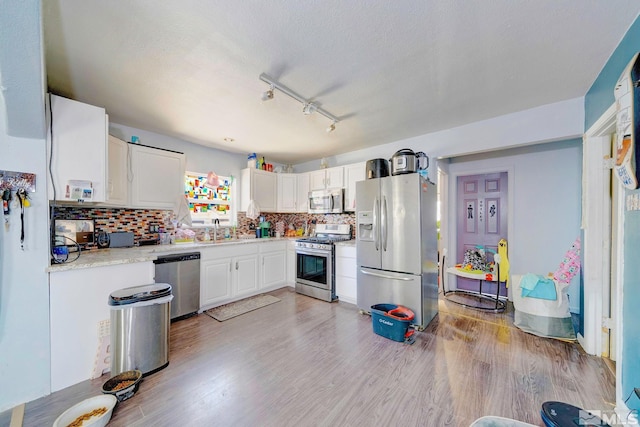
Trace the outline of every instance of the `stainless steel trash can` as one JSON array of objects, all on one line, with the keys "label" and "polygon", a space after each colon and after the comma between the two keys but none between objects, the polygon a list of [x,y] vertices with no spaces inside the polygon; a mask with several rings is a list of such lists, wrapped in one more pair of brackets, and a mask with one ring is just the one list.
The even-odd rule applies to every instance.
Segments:
[{"label": "stainless steel trash can", "polygon": [[170,304],[173,297],[171,285],[164,283],[146,285],[126,288],[114,292],[109,296],[110,320],[111,376],[116,375],[123,372],[136,369],[141,371],[143,375],[148,375],[166,367],[169,363]]}]

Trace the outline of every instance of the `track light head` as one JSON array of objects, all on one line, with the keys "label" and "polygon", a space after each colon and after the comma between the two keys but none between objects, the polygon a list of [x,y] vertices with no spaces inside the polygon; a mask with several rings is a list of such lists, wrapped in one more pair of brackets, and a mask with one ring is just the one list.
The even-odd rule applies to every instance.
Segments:
[{"label": "track light head", "polygon": [[326,132],[329,133],[333,132],[335,129],[336,122],[334,120],[331,125],[326,128]]},{"label": "track light head", "polygon": [[317,106],[315,104],[311,103],[304,103],[303,110],[303,114],[308,115],[312,114],[313,113],[317,110]]},{"label": "track light head", "polygon": [[262,95],[262,101],[267,101],[273,99],[274,95],[274,89],[275,89],[274,85],[271,85],[269,90],[265,91]]}]

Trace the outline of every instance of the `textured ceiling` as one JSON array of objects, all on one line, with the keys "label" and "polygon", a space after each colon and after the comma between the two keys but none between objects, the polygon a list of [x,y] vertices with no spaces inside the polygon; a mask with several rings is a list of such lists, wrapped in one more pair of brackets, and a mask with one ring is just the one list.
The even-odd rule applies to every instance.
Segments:
[{"label": "textured ceiling", "polygon": [[[48,80],[50,91],[108,109],[110,121],[230,151],[260,153],[277,162],[298,163],[436,131],[567,99],[584,96],[640,10],[638,0],[419,0],[393,1],[371,0],[254,0],[232,1],[188,0],[179,2],[112,0],[48,0],[42,3]],[[269,86],[258,79],[264,72],[305,98],[310,99],[341,120],[332,134],[324,131],[331,121],[318,114],[302,115],[302,104],[278,92],[273,100],[263,103],[260,96]]]}]

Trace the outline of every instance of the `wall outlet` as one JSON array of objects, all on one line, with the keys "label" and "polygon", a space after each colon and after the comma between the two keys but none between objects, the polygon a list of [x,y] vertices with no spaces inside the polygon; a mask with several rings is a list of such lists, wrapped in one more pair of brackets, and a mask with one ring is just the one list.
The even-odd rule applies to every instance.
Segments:
[{"label": "wall outlet", "polygon": [[159,231],[159,225],[149,225],[149,233],[158,233]]}]

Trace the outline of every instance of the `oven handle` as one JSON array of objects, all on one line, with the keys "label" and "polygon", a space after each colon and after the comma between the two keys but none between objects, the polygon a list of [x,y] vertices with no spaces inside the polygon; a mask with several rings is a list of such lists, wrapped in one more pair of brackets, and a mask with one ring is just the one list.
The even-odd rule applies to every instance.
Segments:
[{"label": "oven handle", "polygon": [[330,257],[332,251],[328,250],[324,250],[320,249],[317,250],[304,248],[304,249],[300,248],[296,250],[296,254],[309,255],[318,255],[328,257]]},{"label": "oven handle", "polygon": [[390,276],[378,273],[369,272],[362,269],[361,268],[361,273],[365,275],[368,275],[387,279],[396,280],[407,281],[411,281],[415,279],[403,277],[398,277]]}]

